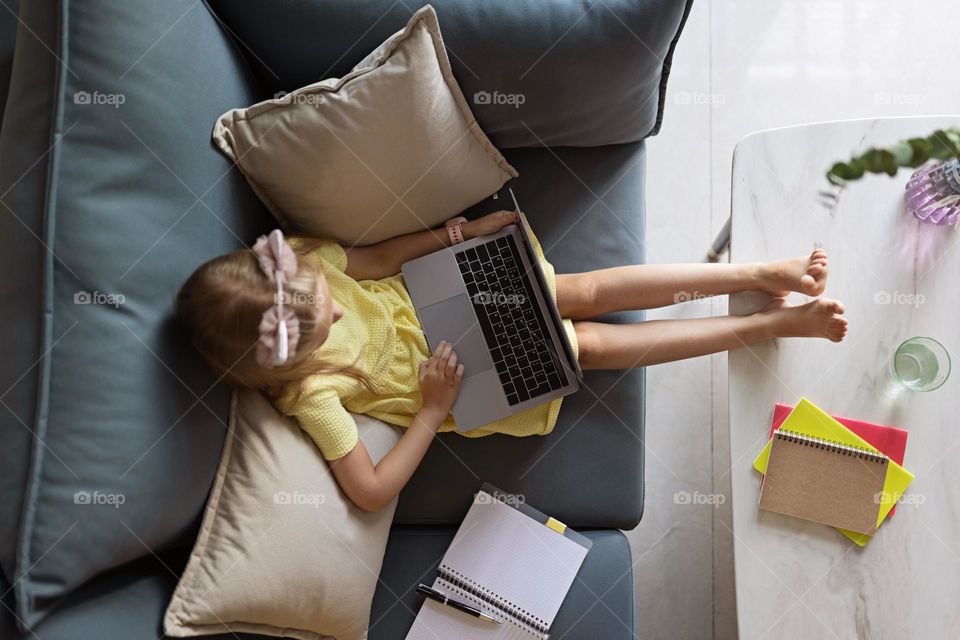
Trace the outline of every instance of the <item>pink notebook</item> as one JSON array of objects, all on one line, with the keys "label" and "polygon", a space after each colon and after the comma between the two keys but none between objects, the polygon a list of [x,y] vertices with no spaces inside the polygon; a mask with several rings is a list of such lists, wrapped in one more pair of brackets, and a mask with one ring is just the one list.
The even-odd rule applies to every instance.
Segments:
[{"label": "pink notebook", "polygon": [[[878,449],[898,464],[902,465],[904,456],[908,432],[903,429],[835,416],[832,416],[838,421],[857,435]],[[770,438],[783,423],[794,407],[776,402],[770,432]],[[896,507],[894,506],[889,515],[893,515]]]}]

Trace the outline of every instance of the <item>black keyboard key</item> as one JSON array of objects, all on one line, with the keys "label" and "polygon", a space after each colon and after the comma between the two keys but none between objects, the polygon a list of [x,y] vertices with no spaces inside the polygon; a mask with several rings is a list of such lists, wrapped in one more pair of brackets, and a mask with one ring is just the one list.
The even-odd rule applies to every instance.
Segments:
[{"label": "black keyboard key", "polygon": [[519,403],[520,402],[519,398],[517,394],[509,394],[507,397],[507,401],[511,406]]},{"label": "black keyboard key", "polygon": [[520,402],[526,401],[531,397],[526,388],[522,384],[517,387],[517,396]]}]

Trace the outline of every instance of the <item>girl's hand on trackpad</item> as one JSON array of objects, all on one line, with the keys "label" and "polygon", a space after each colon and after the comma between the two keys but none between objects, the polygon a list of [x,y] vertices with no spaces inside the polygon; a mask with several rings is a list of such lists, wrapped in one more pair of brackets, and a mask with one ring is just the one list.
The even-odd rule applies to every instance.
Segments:
[{"label": "girl's hand on trackpad", "polygon": [[464,367],[457,362],[457,356],[449,342],[443,340],[437,347],[431,357],[420,364],[418,376],[422,395],[422,409],[436,412],[445,418],[449,414],[458,394],[463,375]]}]

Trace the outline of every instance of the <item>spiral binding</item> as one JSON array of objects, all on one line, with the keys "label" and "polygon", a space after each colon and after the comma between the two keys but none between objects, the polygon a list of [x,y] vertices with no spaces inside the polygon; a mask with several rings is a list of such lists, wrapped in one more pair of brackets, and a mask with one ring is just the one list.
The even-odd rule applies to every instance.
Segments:
[{"label": "spiral binding", "polygon": [[489,590],[472,581],[447,565],[441,565],[438,569],[441,578],[490,606],[522,623],[518,625],[527,632],[545,639],[549,637],[548,633],[549,626],[547,622],[506,600]]},{"label": "spiral binding", "polygon": [[788,430],[780,429],[774,433],[776,438],[818,448],[872,462],[883,463],[889,458],[881,452],[860,447],[845,444]]}]

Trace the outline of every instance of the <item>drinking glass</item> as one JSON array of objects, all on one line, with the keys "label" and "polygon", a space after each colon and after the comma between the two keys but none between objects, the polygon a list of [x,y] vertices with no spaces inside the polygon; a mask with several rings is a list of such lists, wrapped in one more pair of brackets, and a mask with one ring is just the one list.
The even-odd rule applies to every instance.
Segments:
[{"label": "drinking glass", "polygon": [[948,378],[951,370],[951,359],[943,345],[930,337],[914,337],[902,342],[891,358],[891,372],[895,380],[907,389],[922,392],[932,391],[943,385]]}]

